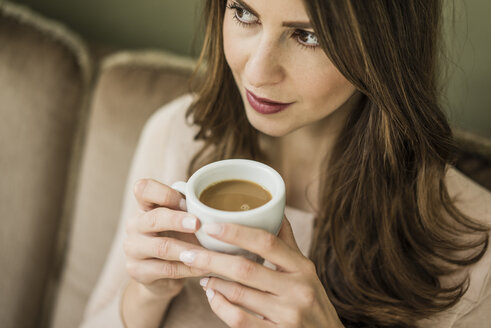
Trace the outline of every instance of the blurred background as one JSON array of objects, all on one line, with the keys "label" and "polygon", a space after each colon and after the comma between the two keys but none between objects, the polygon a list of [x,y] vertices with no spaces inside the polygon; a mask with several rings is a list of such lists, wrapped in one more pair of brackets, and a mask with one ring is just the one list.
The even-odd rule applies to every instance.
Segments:
[{"label": "blurred background", "polygon": [[[15,0],[49,17],[63,22],[87,40],[120,48],[151,48],[164,49],[180,54],[196,57],[200,50],[201,36],[199,29],[201,20],[200,14],[201,0],[142,0],[138,1],[124,0],[88,0],[84,1],[74,0]],[[484,136],[491,136],[491,91],[489,85],[491,74],[491,23],[489,16],[491,9],[491,0],[444,0],[447,21],[446,34],[450,60],[446,106],[453,124]]]}]

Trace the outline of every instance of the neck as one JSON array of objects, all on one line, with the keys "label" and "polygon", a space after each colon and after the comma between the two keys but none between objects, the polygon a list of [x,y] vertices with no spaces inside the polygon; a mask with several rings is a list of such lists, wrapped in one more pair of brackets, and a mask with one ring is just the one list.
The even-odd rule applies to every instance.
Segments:
[{"label": "neck", "polygon": [[309,211],[315,211],[317,198],[318,186],[326,161],[329,161],[329,155],[349,115],[355,106],[360,105],[361,93],[356,92],[341,107],[323,119],[298,129],[282,137],[272,137],[262,134],[260,140],[262,150],[266,150],[268,163],[280,173],[285,181],[287,189],[287,204],[290,199],[290,205]]}]

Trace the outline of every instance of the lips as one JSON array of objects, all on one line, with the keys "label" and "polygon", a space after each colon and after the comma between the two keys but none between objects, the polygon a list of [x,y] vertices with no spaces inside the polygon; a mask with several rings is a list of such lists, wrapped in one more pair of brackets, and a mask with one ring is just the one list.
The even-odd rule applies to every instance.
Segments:
[{"label": "lips", "polygon": [[293,103],[281,103],[272,101],[268,99],[258,97],[248,90],[246,88],[246,94],[248,101],[253,109],[262,114],[274,114],[282,111]]}]

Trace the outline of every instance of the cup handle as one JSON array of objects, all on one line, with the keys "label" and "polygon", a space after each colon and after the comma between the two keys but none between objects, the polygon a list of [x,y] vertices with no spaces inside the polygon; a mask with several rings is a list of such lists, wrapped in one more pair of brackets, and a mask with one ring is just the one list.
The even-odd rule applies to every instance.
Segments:
[{"label": "cup handle", "polygon": [[172,184],[171,188],[176,190],[181,193],[181,194],[186,195],[186,182],[180,181],[179,181]]}]

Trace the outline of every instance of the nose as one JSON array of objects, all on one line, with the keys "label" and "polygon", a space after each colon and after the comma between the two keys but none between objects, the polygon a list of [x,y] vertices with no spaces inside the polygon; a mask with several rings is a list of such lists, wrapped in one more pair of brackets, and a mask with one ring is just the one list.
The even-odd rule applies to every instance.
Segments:
[{"label": "nose", "polygon": [[252,48],[244,70],[244,74],[250,86],[257,88],[278,84],[284,79],[284,70],[281,64],[281,48],[271,40],[264,38],[256,46]]}]

